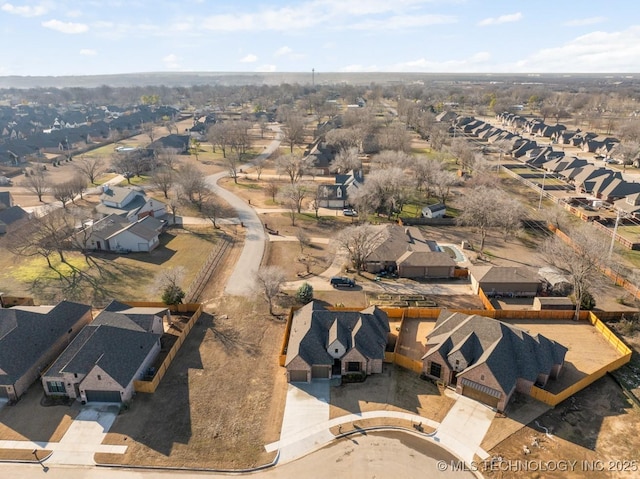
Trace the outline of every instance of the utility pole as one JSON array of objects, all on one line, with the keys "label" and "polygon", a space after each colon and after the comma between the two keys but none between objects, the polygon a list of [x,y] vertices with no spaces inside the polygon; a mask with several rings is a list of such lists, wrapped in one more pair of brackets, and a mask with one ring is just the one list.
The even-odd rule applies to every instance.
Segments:
[{"label": "utility pole", "polygon": [[610,264],[611,262],[614,246],[615,241],[620,220],[621,216],[621,212],[618,208],[617,213],[617,215],[615,224],[613,232],[610,246],[607,259],[607,263]]},{"label": "utility pole", "polygon": [[315,86],[315,68],[312,68],[312,87]]},{"label": "utility pole", "polygon": [[540,195],[539,199],[538,210],[540,210],[543,196],[545,183],[546,175],[546,170],[544,170],[542,184],[540,190]]}]

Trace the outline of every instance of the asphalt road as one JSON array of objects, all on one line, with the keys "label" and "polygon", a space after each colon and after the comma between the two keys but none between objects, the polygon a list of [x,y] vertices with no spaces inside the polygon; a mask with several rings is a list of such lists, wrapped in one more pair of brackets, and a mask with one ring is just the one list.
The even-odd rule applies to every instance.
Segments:
[{"label": "asphalt road", "polygon": [[[396,432],[373,433],[367,432],[342,439],[296,461],[259,472],[239,476],[251,477],[259,479],[338,478],[361,478],[365,477],[418,479],[427,478],[443,479],[448,478],[463,479],[476,477],[470,471],[454,471],[452,466],[458,463],[451,455],[434,443],[420,438],[410,433]],[[229,475],[207,472],[167,471],[115,468],[51,466],[45,472],[42,467],[47,467],[46,462],[42,466],[36,465],[0,464],[0,476],[8,478],[34,479],[160,479],[177,477],[181,479],[228,478]],[[448,465],[444,467],[437,461],[444,461]]]},{"label": "asphalt road", "polygon": [[[255,210],[242,199],[217,185],[218,181],[222,178],[229,176],[229,172],[223,172],[206,177],[206,183],[211,190],[226,201],[236,210],[239,220],[246,230],[244,246],[239,258],[225,288],[225,294],[239,296],[251,296],[255,294],[257,272],[261,264],[265,249],[266,235],[263,226]],[[277,133],[276,137],[259,156],[267,158],[280,146],[282,135],[279,125],[271,128]],[[242,170],[248,168],[252,165],[241,165]]]}]

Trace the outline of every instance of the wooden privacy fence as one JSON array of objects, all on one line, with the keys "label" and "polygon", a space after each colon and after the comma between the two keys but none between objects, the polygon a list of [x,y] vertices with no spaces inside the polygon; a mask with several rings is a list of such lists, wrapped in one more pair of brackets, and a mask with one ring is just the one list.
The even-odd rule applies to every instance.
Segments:
[{"label": "wooden privacy fence", "polygon": [[632,352],[624,343],[617,338],[613,332],[591,312],[587,318],[596,329],[622,356],[580,380],[564,390],[556,394],[550,392],[539,388],[535,386],[531,386],[530,395],[534,398],[551,406],[555,406],[580,391],[605,375],[609,372],[614,371],[630,361]]},{"label": "wooden privacy fence", "polygon": [[480,286],[478,289],[478,295],[480,298],[483,304],[487,310],[494,311],[495,309],[489,298],[486,295]]},{"label": "wooden privacy fence", "polygon": [[[195,323],[200,317],[202,313],[202,305],[191,303],[189,304],[180,304],[175,306],[175,311],[182,312],[193,312],[192,316],[183,328],[181,334],[172,346],[164,360],[152,379],[148,381],[134,380],[134,388],[136,392],[153,393],[155,392],[159,384],[188,335]],[[155,303],[126,303],[132,306],[146,306],[153,307]],[[157,304],[165,306],[162,302]]]}]

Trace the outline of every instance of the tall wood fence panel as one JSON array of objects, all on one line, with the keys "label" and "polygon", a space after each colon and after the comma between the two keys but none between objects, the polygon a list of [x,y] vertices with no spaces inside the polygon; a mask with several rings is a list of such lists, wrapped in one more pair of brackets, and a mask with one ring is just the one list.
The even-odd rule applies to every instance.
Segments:
[{"label": "tall wood fence panel", "polygon": [[[142,381],[138,380],[134,381],[134,388],[136,392],[154,393],[168,369],[194,325],[201,315],[203,310],[201,304],[196,305],[191,303],[187,305],[176,305],[179,306],[190,306],[190,308],[197,307],[188,321],[185,325],[180,335],[176,341],[172,346],[164,360],[156,372],[151,381]],[[154,307],[147,303],[138,303],[134,305],[133,303],[126,303],[132,306],[147,306]]]}]

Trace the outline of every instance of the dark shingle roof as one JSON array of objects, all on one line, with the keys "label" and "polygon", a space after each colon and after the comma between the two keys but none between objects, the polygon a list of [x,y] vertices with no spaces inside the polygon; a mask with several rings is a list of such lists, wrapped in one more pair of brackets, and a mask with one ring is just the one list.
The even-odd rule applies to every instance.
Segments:
[{"label": "dark shingle roof", "polygon": [[39,308],[35,307],[22,309],[18,307],[9,309],[0,309],[0,384],[10,385],[20,378],[30,368],[38,361],[43,353],[49,349],[77,323],[81,317],[91,310],[91,306],[66,301],[62,301],[50,309],[42,309],[43,312],[36,312]]},{"label": "dark shingle roof", "polygon": [[538,334],[532,335],[525,331],[503,322],[481,316],[442,312],[434,328],[427,338],[428,351],[425,357],[432,353],[432,348],[439,349],[444,357],[459,349],[466,358],[472,358],[466,369],[457,374],[461,375],[482,364],[486,364],[490,369],[503,390],[507,392],[511,391],[519,377],[534,382],[540,373],[548,375],[554,365],[563,363],[567,348],[558,343]]},{"label": "dark shingle roof", "polygon": [[[139,324],[139,319],[119,312],[103,310],[91,324],[87,325],[58,358],[45,375],[53,377],[60,376],[65,372],[86,375],[97,365],[124,388],[129,384],[160,336],[151,333]],[[115,308],[122,303],[113,303],[108,306]]]},{"label": "dark shingle roof", "polygon": [[383,359],[389,330],[388,318],[384,312],[373,306],[361,311],[330,311],[321,306],[319,302],[313,301],[294,313],[287,352],[285,366],[298,356],[310,365],[332,365],[334,360],[327,351],[328,344],[334,339],[339,339],[348,351],[354,347],[366,357],[373,359]]}]

